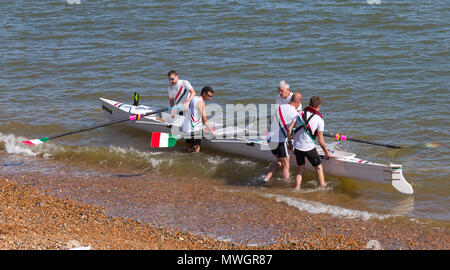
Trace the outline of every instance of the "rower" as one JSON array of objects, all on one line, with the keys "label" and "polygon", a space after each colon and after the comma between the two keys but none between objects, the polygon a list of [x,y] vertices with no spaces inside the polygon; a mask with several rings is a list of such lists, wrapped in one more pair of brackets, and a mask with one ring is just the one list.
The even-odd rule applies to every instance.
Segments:
[{"label": "rower", "polygon": [[[203,136],[202,131],[202,126],[206,127],[205,131],[213,133],[213,131],[207,119],[206,115],[205,102],[211,100],[213,96],[214,90],[209,86],[205,86],[201,92],[201,96],[197,96],[193,97],[189,104],[189,105],[182,127],[185,137],[188,152],[200,152],[201,137]],[[200,122],[201,119],[202,125]]]},{"label": "rower", "polygon": [[[275,108],[278,108],[280,105],[285,104],[289,104],[292,98],[293,94],[289,89],[289,84],[284,80],[283,80],[279,82],[278,89],[279,96],[276,97],[275,104],[276,104]],[[302,110],[302,107],[301,100],[299,105],[296,109],[299,114]],[[275,115],[271,115],[269,119],[269,124],[277,120],[273,120],[274,116]],[[300,98],[302,101],[302,95],[300,92]]]},{"label": "rower", "polygon": [[295,189],[299,190],[300,188],[305,162],[305,156],[314,168],[317,174],[320,187],[325,187],[325,180],[321,160],[316,148],[315,139],[318,138],[318,142],[321,147],[322,148],[327,159],[331,157],[331,155],[326,146],[323,135],[324,127],[324,121],[319,111],[321,107],[322,99],[318,96],[313,96],[310,100],[309,105],[290,125],[288,129],[288,140],[291,145],[291,139],[292,131],[295,125],[294,140],[294,153],[296,158],[298,169],[296,177],[296,182]]},{"label": "rower", "polygon": [[[186,109],[189,105],[189,104],[196,94],[195,90],[194,90],[189,81],[185,80],[179,80],[177,72],[174,70],[170,70],[168,73],[168,78],[169,82],[168,91],[170,107],[174,107],[174,106],[179,104],[183,104]],[[172,118],[175,118],[175,111],[171,109],[171,114]],[[180,115],[184,114],[181,110]]]},{"label": "rower", "polygon": [[274,115],[274,121],[272,121],[271,128],[267,139],[272,150],[272,154],[277,158],[277,162],[272,162],[268,173],[264,179],[265,183],[269,181],[272,176],[279,168],[283,167],[283,178],[288,179],[290,175],[289,172],[289,155],[287,143],[288,128],[293,121],[294,123],[296,118],[298,115],[297,109],[301,102],[301,93],[293,93],[291,100],[288,104],[282,104],[275,110]]},{"label": "rower", "polygon": [[[278,105],[285,104],[289,104],[292,98],[293,93],[289,91],[289,84],[284,80],[283,80],[279,82],[278,91],[279,95],[276,99],[276,104]],[[302,105],[300,102],[300,105],[295,109],[299,112],[303,111],[302,110]],[[300,97],[302,98],[302,96],[300,93]]]}]

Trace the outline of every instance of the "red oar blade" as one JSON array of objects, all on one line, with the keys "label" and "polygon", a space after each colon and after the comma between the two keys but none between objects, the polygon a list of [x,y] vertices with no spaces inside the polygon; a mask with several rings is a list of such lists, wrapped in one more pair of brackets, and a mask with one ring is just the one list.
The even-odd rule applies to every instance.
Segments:
[{"label": "red oar blade", "polygon": [[28,145],[37,145],[42,144],[48,141],[50,139],[47,137],[43,138],[31,140],[23,141],[21,142]]},{"label": "red oar blade", "polygon": [[176,145],[177,139],[176,137],[171,134],[159,132],[154,132],[152,133],[151,142],[151,147],[161,148],[166,147],[173,147]]}]

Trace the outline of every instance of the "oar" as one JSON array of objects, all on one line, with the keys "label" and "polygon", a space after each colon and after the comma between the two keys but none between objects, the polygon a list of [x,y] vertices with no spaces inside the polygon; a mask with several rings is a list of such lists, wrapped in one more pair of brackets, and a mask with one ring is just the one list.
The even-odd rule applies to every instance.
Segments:
[{"label": "oar", "polygon": [[[161,148],[174,147],[179,139],[182,138],[171,134],[160,132],[153,132],[151,138],[151,147],[156,148]],[[240,140],[234,139],[211,139],[210,141],[215,143],[219,142],[226,143],[230,143],[253,144],[261,142],[258,140],[253,141],[244,139]]]},{"label": "oar", "polygon": [[183,107],[183,105],[177,105],[173,107],[164,108],[143,114],[136,114],[129,116],[125,118],[112,121],[81,129],[69,132],[63,133],[49,137],[45,137],[43,138],[25,141],[21,142],[28,145],[36,145],[41,144],[53,139],[58,138],[69,135],[102,127],[122,122],[129,121],[133,121],[138,120],[143,117],[174,109],[179,109]]},{"label": "oar", "polygon": [[335,134],[324,132],[323,134],[324,136],[333,138],[337,140],[345,140],[363,143],[380,146],[397,149],[404,148],[403,146],[400,146],[388,144],[384,144],[376,142],[367,141],[355,138],[349,137],[345,135],[337,133]]},{"label": "oar", "polygon": [[386,147],[390,148],[399,149],[411,147],[428,148],[436,148],[446,146],[445,144],[439,143],[423,143],[415,145],[406,146],[406,145],[401,146],[388,144],[384,144],[376,142],[372,142],[354,138],[349,137],[345,135],[337,133],[335,134],[331,134],[326,131],[325,131],[323,135],[327,137],[329,137],[333,138],[337,140],[345,140],[359,142],[369,144]]},{"label": "oar", "polygon": [[[179,136],[167,133],[161,132],[153,132],[151,136],[151,147],[156,148],[161,148],[174,147],[176,144],[178,140],[182,138],[182,136]],[[245,143],[256,143],[260,141],[251,141],[244,139],[242,141],[238,140],[220,139],[215,139],[207,138],[206,136],[202,136],[202,138],[206,138],[211,140],[211,142],[224,142]]]},{"label": "oar", "polygon": [[[181,138],[171,134],[159,132],[152,132],[151,145],[153,147],[174,147],[177,141]],[[408,146],[400,146],[388,144],[384,144],[376,142],[372,142],[354,138],[349,137],[338,133],[334,134],[331,134],[327,132],[324,132],[324,136],[333,138],[337,140],[345,140],[352,141],[374,145],[380,146],[397,149],[405,148]],[[240,143],[246,144],[253,143],[257,143],[261,141],[257,140],[252,140],[218,139],[211,139],[211,142]],[[444,146],[444,144],[438,143],[428,143],[426,144],[419,145],[428,148],[435,148],[439,147]]]}]

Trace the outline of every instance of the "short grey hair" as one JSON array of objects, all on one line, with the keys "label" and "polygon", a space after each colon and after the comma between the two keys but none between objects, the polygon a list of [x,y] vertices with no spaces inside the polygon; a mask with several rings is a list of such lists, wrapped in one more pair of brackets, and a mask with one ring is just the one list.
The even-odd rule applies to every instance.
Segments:
[{"label": "short grey hair", "polygon": [[281,80],[283,81],[280,81],[278,87],[281,88],[288,88],[289,90],[289,85],[285,80]]}]

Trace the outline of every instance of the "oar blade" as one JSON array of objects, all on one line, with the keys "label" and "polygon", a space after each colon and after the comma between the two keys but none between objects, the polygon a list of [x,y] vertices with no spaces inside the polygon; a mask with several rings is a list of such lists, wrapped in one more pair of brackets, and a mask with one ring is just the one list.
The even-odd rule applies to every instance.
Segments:
[{"label": "oar blade", "polygon": [[37,145],[42,144],[48,141],[50,139],[47,137],[43,138],[31,140],[23,141],[21,142],[28,145]]},{"label": "oar blade", "polygon": [[154,132],[152,133],[151,142],[151,147],[158,148],[174,147],[175,146],[177,141],[177,137],[176,137],[171,134],[159,132]]},{"label": "oar blade", "polygon": [[445,146],[445,144],[441,143],[432,142],[428,143],[425,143],[424,146],[430,148],[436,148]]}]

